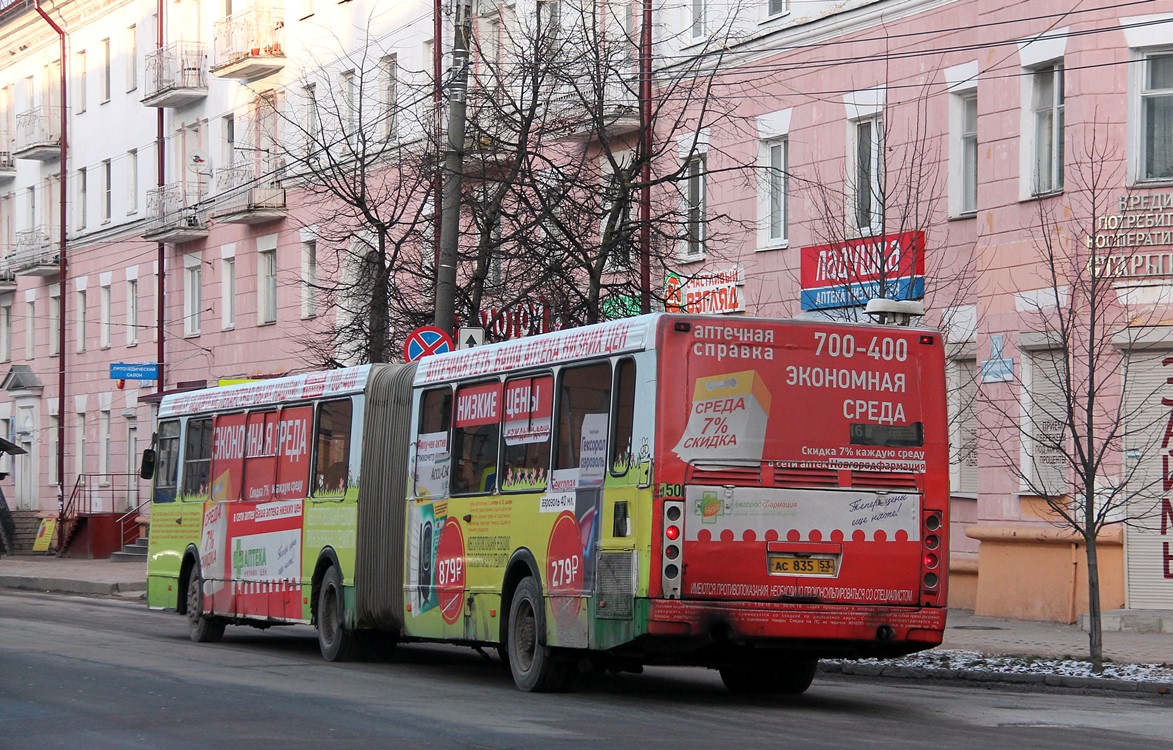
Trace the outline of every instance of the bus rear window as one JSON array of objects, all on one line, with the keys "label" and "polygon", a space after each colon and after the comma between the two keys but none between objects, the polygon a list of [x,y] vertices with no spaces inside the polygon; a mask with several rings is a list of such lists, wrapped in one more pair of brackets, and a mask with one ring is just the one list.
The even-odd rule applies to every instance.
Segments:
[{"label": "bus rear window", "polygon": [[319,409],[315,439],[316,468],[315,473],[315,495],[327,495],[344,494],[349,482],[349,466],[352,414],[352,403],[348,398],[322,404]]}]

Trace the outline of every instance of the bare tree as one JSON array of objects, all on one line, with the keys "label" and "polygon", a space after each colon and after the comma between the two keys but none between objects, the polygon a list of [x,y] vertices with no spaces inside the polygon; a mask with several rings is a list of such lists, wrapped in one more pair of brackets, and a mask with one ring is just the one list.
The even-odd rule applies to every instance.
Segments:
[{"label": "bare tree", "polygon": [[1170,299],[1139,298],[1121,284],[1120,271],[1129,267],[1138,250],[1126,243],[1112,192],[1123,184],[1123,163],[1112,136],[1121,126],[1095,120],[1083,129],[1084,141],[1073,162],[1065,166],[1068,182],[1062,195],[1037,201],[1037,224],[1030,232],[1038,252],[1040,290],[1019,296],[1030,308],[1026,314],[1031,331],[1020,335],[1019,348],[1024,351],[1024,338],[1033,337],[1038,348],[1012,377],[984,377],[980,396],[984,409],[983,444],[1026,491],[1044,500],[1052,523],[1073,533],[1085,549],[1088,576],[1089,656],[1097,669],[1103,661],[1099,540],[1106,527],[1144,520],[1156,511],[1160,478],[1144,471],[1145,460],[1125,460],[1125,449],[1139,459],[1156,455],[1160,437],[1155,420],[1141,407],[1156,394],[1134,371],[1135,344],[1145,327],[1159,321],[1168,314]]},{"label": "bare tree", "polygon": [[299,75],[298,86],[288,88],[288,106],[276,109],[283,122],[285,137],[274,144],[289,175],[285,182],[307,211],[303,223],[313,229],[319,267],[314,278],[298,281],[316,296],[317,313],[302,343],[306,357],[316,366],[334,367],[349,364],[391,361],[399,351],[395,345],[405,332],[430,316],[430,290],[425,288],[433,266],[426,249],[432,246],[428,233],[433,210],[429,196],[436,165],[429,73],[401,69],[396,55],[368,34],[363,43],[348,45],[338,40],[336,48],[353,50],[332,59],[309,59]]}]

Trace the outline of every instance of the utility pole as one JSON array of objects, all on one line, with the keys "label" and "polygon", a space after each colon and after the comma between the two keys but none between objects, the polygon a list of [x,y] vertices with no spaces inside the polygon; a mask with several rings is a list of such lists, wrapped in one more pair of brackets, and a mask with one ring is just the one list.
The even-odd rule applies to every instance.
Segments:
[{"label": "utility pole", "polygon": [[644,314],[651,312],[650,265],[651,247],[651,165],[652,139],[652,0],[643,0],[640,35],[639,84],[642,164],[640,171],[642,184],[640,188],[639,206],[640,212],[639,249],[640,310]]},{"label": "utility pole", "polygon": [[461,193],[465,144],[466,105],[471,29],[471,0],[454,0],[454,33],[453,58],[449,91],[449,111],[447,147],[444,166],[445,183],[442,195],[440,245],[436,274],[434,326],[448,332],[453,331],[455,323],[456,274]]}]

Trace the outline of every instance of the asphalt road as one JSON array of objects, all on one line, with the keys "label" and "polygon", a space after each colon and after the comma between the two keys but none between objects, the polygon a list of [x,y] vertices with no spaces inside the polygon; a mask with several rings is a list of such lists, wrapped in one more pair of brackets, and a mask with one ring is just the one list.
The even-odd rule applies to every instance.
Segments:
[{"label": "asphalt road", "polygon": [[312,628],[230,629],[221,644],[192,644],[181,616],[147,611],[139,602],[0,591],[0,749],[267,748],[549,748],[553,747],[788,748],[898,747],[907,748],[1168,748],[1173,741],[1173,702],[1169,697],[1013,691],[1010,686],[819,676],[806,695],[788,699],[738,698],[726,693],[716,673],[698,669],[651,669],[641,675],[600,676],[563,695],[530,695],[517,691],[503,666],[462,647],[403,645],[379,662],[331,664],[321,660]]}]

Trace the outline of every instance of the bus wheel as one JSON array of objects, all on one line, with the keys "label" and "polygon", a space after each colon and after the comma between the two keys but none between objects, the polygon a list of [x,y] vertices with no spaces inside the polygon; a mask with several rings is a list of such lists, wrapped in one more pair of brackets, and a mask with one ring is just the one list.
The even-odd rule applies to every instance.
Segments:
[{"label": "bus wheel", "polygon": [[348,661],[354,656],[358,643],[357,635],[344,627],[343,589],[340,575],[336,567],[330,567],[324,575],[319,593],[317,617],[318,640],[323,657],[328,661]]},{"label": "bus wheel", "polygon": [[225,631],[226,621],[221,618],[207,615],[203,613],[203,594],[202,579],[199,570],[193,570],[188,582],[186,608],[188,621],[190,626],[190,636],[193,641],[203,643],[212,643],[220,641]]},{"label": "bus wheel", "polygon": [[719,672],[724,684],[729,691],[735,694],[759,694],[796,695],[805,692],[812,683],[817,667],[817,660],[790,661],[786,660],[762,660],[755,663],[747,659],[745,662],[720,668]]},{"label": "bus wheel", "polygon": [[525,692],[551,692],[563,689],[567,686],[568,665],[552,653],[550,649],[541,643],[545,638],[545,616],[542,596],[539,586],[532,577],[527,577],[520,582],[515,592],[510,608],[507,639],[507,658],[516,686]]}]

